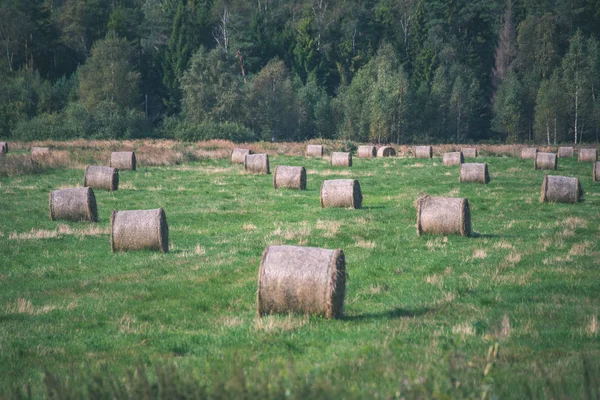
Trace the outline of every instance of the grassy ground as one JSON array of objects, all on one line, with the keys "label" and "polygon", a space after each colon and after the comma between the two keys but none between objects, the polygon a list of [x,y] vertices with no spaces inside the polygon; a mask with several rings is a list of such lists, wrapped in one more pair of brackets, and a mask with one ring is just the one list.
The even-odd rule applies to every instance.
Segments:
[{"label": "grassy ground", "polygon": [[[480,157],[489,164],[491,181],[489,185],[459,184],[458,167],[443,167],[440,159],[418,160],[413,158],[355,159],[353,168],[331,168],[326,160],[281,155],[271,156],[271,165],[304,165],[308,172],[308,191],[273,190],[272,176],[248,175],[225,159],[208,159],[165,167],[144,167],[120,173],[120,189],[114,193],[95,191],[99,212],[98,224],[49,221],[47,196],[51,190],[83,184],[83,169],[58,169],[39,174],[0,178],[0,388],[31,386],[34,395],[42,394],[44,372],[62,382],[80,375],[111,376],[124,383],[128,372],[139,365],[155,382],[158,368],[170,368],[215,392],[251,387],[261,398],[276,385],[285,395],[303,397],[399,397],[422,392],[426,398],[437,395],[521,397],[525,388],[559,398],[563,390],[585,397],[585,388],[600,382],[596,373],[589,384],[582,355],[598,361],[600,354],[597,316],[600,302],[600,184],[591,182],[591,164],[561,158],[556,174],[579,177],[585,192],[584,201],[576,205],[538,203],[544,171],[534,171],[533,162],[510,157]],[[295,315],[256,317],[257,273],[262,252],[268,244],[289,244],[344,249],[348,273],[344,319],[335,320]],[[111,254],[109,239],[110,211],[164,207],[170,228],[170,253],[141,252]],[[474,237],[416,236],[414,202],[420,194],[468,197],[471,206]],[[319,188],[323,179],[358,178],[364,194],[363,210],[320,209]]]}]

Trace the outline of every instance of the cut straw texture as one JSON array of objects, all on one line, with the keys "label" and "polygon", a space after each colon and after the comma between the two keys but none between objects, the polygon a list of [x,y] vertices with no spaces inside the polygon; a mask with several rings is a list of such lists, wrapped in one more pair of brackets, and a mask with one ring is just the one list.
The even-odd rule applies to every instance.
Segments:
[{"label": "cut straw texture", "polygon": [[447,166],[461,165],[464,161],[464,158],[462,152],[451,152],[447,153],[444,153],[443,156],[442,161],[442,165]]},{"label": "cut straw texture", "polygon": [[267,154],[245,154],[244,165],[245,171],[254,174],[270,174],[270,170],[269,159]]},{"label": "cut straw texture", "polygon": [[344,252],[340,249],[332,250],[326,249],[285,245],[271,245],[264,250],[259,270],[257,300],[257,310],[259,316],[278,313],[298,313],[324,316],[328,318],[337,318],[342,316],[345,292],[346,270]]},{"label": "cut straw texture", "polygon": [[8,142],[0,142],[0,153],[7,153],[8,151]]},{"label": "cut straw texture", "polygon": [[594,163],[593,174],[593,181],[596,182],[600,182],[600,161],[599,163],[598,161]]},{"label": "cut straw texture", "polygon": [[157,251],[168,252],[169,247],[168,238],[168,227],[165,212],[161,207],[157,209],[145,210],[113,211],[111,217],[111,248],[113,252],[122,251],[130,251],[147,249]]},{"label": "cut straw texture", "polygon": [[417,201],[417,234],[421,235],[425,233],[438,234],[456,234],[464,236],[470,236],[471,232],[471,219],[468,198],[431,197],[426,195],[421,197]]},{"label": "cut straw texture", "polygon": [[466,182],[481,183],[485,184],[489,183],[490,179],[487,163],[462,163],[460,171],[460,183]]},{"label": "cut straw texture", "polygon": [[324,180],[321,186],[321,204],[322,208],[329,208],[333,207],[358,209],[361,208],[363,199],[360,185],[358,180],[352,179],[339,179],[337,180]]},{"label": "cut straw texture", "polygon": [[545,202],[575,203],[579,201],[583,193],[580,183],[578,178],[573,177],[557,176],[545,175],[544,178],[541,190],[541,196],[540,201]]},{"label": "cut straw texture", "polygon": [[414,152],[416,158],[432,158],[433,153],[432,150],[432,146],[415,146]]},{"label": "cut straw texture", "polygon": [[323,146],[321,145],[307,145],[306,152],[306,156],[311,157],[322,157],[323,155]]},{"label": "cut straw texture", "polygon": [[547,153],[537,152],[534,166],[536,170],[557,170],[558,159],[556,153]]},{"label": "cut straw texture", "polygon": [[51,191],[49,198],[50,220],[84,221],[97,222],[98,220],[96,200],[92,188],[84,187],[86,188],[73,188]]},{"label": "cut straw texture", "polygon": [[331,166],[336,166],[351,167],[352,165],[352,154],[348,152],[333,152],[331,155]]},{"label": "cut straw texture", "polygon": [[597,158],[597,150],[595,149],[590,149],[580,148],[579,151],[578,157],[578,161],[583,162],[596,162]]},{"label": "cut straw texture", "polygon": [[50,149],[47,147],[32,147],[31,150],[31,156],[32,160],[37,161],[38,161],[50,156]]},{"label": "cut straw texture", "polygon": [[477,158],[478,154],[477,152],[477,148],[462,148],[461,151],[463,153],[463,157],[466,158]]},{"label": "cut straw texture", "polygon": [[360,158],[372,158],[376,157],[377,153],[376,146],[365,145],[363,146],[359,146],[357,152],[357,156]]},{"label": "cut straw texture", "polygon": [[538,152],[537,148],[522,148],[521,153],[521,159],[536,159],[537,152]]},{"label": "cut straw texture", "polygon": [[574,153],[574,148],[572,147],[559,147],[558,150],[558,157],[562,158],[566,158],[573,157]]},{"label": "cut straw texture", "polygon": [[102,190],[114,191],[118,190],[119,177],[118,173],[118,169],[104,166],[87,166],[85,171],[84,180],[84,186]]},{"label": "cut straw texture", "polygon": [[231,157],[231,162],[234,163],[240,164],[244,164],[245,156],[245,155],[250,154],[253,152],[249,149],[235,148],[232,150]]},{"label": "cut straw texture", "polygon": [[396,156],[396,151],[393,147],[389,146],[382,146],[384,147],[380,147],[377,151],[377,157],[391,157]]},{"label": "cut straw texture", "polygon": [[301,166],[276,166],[274,173],[274,189],[284,188],[297,189],[302,190],[306,190],[306,169]]},{"label": "cut straw texture", "polygon": [[120,170],[136,170],[136,157],[134,152],[112,152],[111,157],[110,166],[116,168]]}]

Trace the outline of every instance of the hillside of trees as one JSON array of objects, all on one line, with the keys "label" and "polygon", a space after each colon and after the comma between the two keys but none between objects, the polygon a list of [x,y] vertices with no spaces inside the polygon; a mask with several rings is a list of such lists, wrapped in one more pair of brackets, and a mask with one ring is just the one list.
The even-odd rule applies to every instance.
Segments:
[{"label": "hillside of trees", "polygon": [[214,139],[283,141],[331,138],[381,143],[468,142],[506,142],[569,143],[598,142],[600,134],[600,0],[141,0],[0,0],[0,137],[15,140],[164,137],[192,140]]}]

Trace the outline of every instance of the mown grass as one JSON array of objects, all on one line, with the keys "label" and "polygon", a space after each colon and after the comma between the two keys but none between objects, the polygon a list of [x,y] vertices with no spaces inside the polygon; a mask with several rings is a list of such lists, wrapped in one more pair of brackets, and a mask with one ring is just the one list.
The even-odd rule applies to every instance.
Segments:
[{"label": "mown grass", "polygon": [[[459,184],[458,167],[442,167],[440,159],[418,160],[411,158],[355,159],[352,168],[332,168],[325,159],[272,155],[270,165],[304,165],[308,170],[307,191],[273,190],[272,176],[248,175],[225,159],[209,159],[163,167],[140,166],[136,172],[122,170],[118,192],[95,191],[100,221],[94,224],[49,221],[48,194],[51,190],[83,184],[83,169],[54,169],[41,174],[0,178],[0,381],[5,394],[29,385],[34,397],[61,388],[67,393],[93,393],[92,387],[110,387],[103,392],[134,393],[146,383],[157,394],[169,382],[215,397],[238,397],[240,389],[248,398],[413,397],[562,397],[562,393],[583,398],[600,383],[597,366],[600,353],[597,322],[600,294],[600,184],[591,181],[591,164],[561,158],[557,174],[580,177],[585,194],[583,202],[575,205],[538,203],[544,171],[534,171],[533,162],[510,157],[484,157],[477,160],[488,162],[492,181],[488,185]],[[349,274],[344,319],[333,320],[297,315],[256,317],[257,269],[265,246],[278,243],[344,249]],[[141,252],[111,254],[109,240],[110,211],[164,207],[170,228],[170,253]],[[414,202],[420,194],[469,197],[475,237],[416,236]],[[362,210],[320,209],[319,190],[322,179],[359,178],[364,198]]]}]

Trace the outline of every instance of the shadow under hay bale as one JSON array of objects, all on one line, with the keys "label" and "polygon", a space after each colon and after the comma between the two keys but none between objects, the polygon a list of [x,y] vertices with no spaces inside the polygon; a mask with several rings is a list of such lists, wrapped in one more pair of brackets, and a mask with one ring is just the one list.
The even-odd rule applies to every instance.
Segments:
[{"label": "shadow under hay bale", "polygon": [[481,183],[485,184],[489,183],[490,179],[487,163],[462,163],[460,171],[460,183],[467,182]]},{"label": "shadow under hay bale", "polygon": [[468,198],[431,197],[426,195],[419,198],[416,205],[417,209],[417,234],[422,235],[423,233],[442,234],[456,234],[469,237],[471,234],[471,218]]},{"label": "shadow under hay bale", "polygon": [[579,149],[578,157],[578,161],[581,162],[596,162],[597,158],[597,150],[595,149],[586,149],[583,148]]},{"label": "shadow under hay bale", "polygon": [[231,162],[234,163],[240,164],[244,164],[245,160],[245,155],[249,155],[254,153],[249,149],[235,148],[232,150],[231,157]]},{"label": "shadow under hay bale", "polygon": [[427,158],[431,159],[433,154],[432,147],[433,146],[415,146],[414,151],[416,159],[417,158]]},{"label": "shadow under hay bale", "polygon": [[136,171],[136,157],[134,152],[112,152],[111,155],[110,167],[116,168],[120,170],[131,170]]},{"label": "shadow under hay bale", "polygon": [[442,161],[442,165],[447,166],[461,165],[464,161],[464,158],[462,152],[451,152],[447,153],[444,153],[443,156]]},{"label": "shadow under hay bale", "polygon": [[377,153],[376,147],[374,146],[367,145],[363,146],[359,146],[357,150],[357,156],[360,158],[372,158],[376,157]]},{"label": "shadow under hay bale", "polygon": [[342,316],[345,292],[346,271],[344,254],[341,249],[333,250],[309,247],[282,245],[272,245],[267,247],[263,253],[258,276],[257,309],[259,316],[277,313],[287,313],[291,312],[324,316],[328,318],[337,318]]},{"label": "shadow under hay bale", "polygon": [[168,238],[168,226],[165,213],[161,207],[157,209],[145,210],[113,211],[111,217],[111,250],[114,252],[140,250],[147,249],[157,251],[168,252],[169,247]]},{"label": "shadow under hay bale", "polygon": [[323,155],[323,146],[321,145],[307,145],[306,152],[306,156],[309,157],[322,157]]},{"label": "shadow under hay bale", "polygon": [[118,173],[118,169],[104,166],[87,166],[85,171],[84,180],[84,186],[102,190],[114,191],[118,190],[119,177]]},{"label": "shadow under hay bale", "polygon": [[557,176],[545,175],[544,178],[541,190],[541,195],[540,202],[576,203],[580,201],[580,197],[584,194],[578,178],[573,177]]},{"label": "shadow under hay bale", "polygon": [[45,159],[49,157],[50,155],[50,149],[47,147],[32,147],[31,150],[31,157],[33,161],[40,161]]},{"label": "shadow under hay bale", "polygon": [[73,188],[51,191],[49,198],[50,219],[53,221],[57,220],[80,221],[84,221],[97,222],[98,220],[96,199],[93,190],[88,187],[83,188]]},{"label": "shadow under hay bale", "polygon": [[377,157],[391,157],[396,156],[396,151],[393,147],[389,146],[382,146],[384,147],[380,147],[377,151]]},{"label": "shadow under hay bale", "polygon": [[354,179],[340,179],[336,180],[324,180],[321,186],[321,204],[322,208],[330,208],[334,207],[359,209],[362,205],[363,198],[359,181]]},{"label": "shadow under hay bale", "polygon": [[254,174],[270,174],[270,168],[269,159],[267,154],[245,154],[244,165],[245,171]]},{"label": "shadow under hay bale", "polygon": [[477,152],[477,148],[462,148],[461,151],[463,153],[463,157],[466,158],[477,158],[478,154]]},{"label": "shadow under hay bale", "polygon": [[557,170],[558,159],[555,153],[547,153],[537,152],[534,165],[535,170]]},{"label": "shadow under hay bale", "polygon": [[306,190],[306,168],[299,166],[276,166],[274,173],[274,189],[283,188],[288,188],[293,189]]},{"label": "shadow under hay bale", "polygon": [[522,148],[521,153],[521,159],[531,159],[535,160],[538,152],[537,148]]},{"label": "shadow under hay bale", "polygon": [[574,153],[574,148],[572,147],[559,147],[558,150],[558,157],[563,158],[573,157]]},{"label": "shadow under hay bale", "polygon": [[600,161],[599,163],[598,161],[594,163],[593,176],[593,181],[595,182],[599,182],[600,180]]},{"label": "shadow under hay bale", "polygon": [[3,153],[8,153],[8,142],[0,142],[0,154]]},{"label": "shadow under hay bale", "polygon": [[331,166],[336,166],[351,167],[352,165],[352,154],[348,152],[333,152],[331,155]]}]

